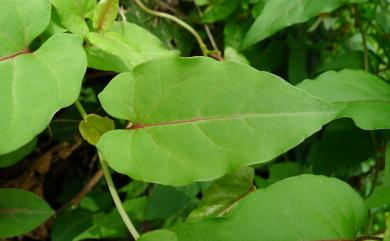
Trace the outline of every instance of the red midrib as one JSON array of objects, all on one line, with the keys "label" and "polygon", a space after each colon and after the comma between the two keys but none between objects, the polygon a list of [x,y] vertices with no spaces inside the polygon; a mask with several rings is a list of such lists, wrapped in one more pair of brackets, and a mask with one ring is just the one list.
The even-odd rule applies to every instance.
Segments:
[{"label": "red midrib", "polygon": [[20,55],[25,54],[31,53],[31,51],[27,49],[23,49],[18,52],[4,57],[0,57],[0,62],[3,61],[5,61],[16,57]]}]

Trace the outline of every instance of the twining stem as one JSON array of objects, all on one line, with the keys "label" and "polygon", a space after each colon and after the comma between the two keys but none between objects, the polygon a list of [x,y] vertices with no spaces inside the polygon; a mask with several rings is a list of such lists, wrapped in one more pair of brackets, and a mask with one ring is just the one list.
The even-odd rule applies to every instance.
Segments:
[{"label": "twining stem", "polygon": [[[98,152],[100,162],[110,193],[118,211],[122,219],[130,233],[136,241],[138,239],[140,235],[139,234],[135,227],[130,218],[127,214],[123,206],[119,196],[116,188],[111,177],[108,165],[107,164],[104,160],[102,156]],[[75,103],[75,105],[80,114],[85,121],[87,118],[87,114],[81,103],[77,100]]]},{"label": "twining stem", "polygon": [[107,163],[105,161],[99,153],[99,158],[108,187],[114,202],[121,217],[126,226],[135,240],[137,240],[140,236],[134,225],[129,217],[126,212],[122,204],[116,188],[111,177]]},{"label": "twining stem", "polygon": [[210,52],[206,45],[203,41],[199,34],[189,25],[180,19],[172,15],[166,13],[153,10],[145,6],[141,0],[134,0],[134,1],[141,9],[150,14],[156,16],[164,18],[169,19],[176,23],[188,31],[194,36],[197,41],[204,56],[208,56]]}]

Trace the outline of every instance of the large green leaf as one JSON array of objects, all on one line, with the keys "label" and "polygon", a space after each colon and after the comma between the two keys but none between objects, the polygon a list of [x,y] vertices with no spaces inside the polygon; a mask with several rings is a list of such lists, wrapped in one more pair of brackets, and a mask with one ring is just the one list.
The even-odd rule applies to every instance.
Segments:
[{"label": "large green leaf", "polygon": [[282,29],[289,26],[306,21],[321,13],[330,12],[347,3],[359,3],[367,1],[365,0],[328,0],[324,1],[308,0],[273,0],[271,1],[267,1],[261,13],[257,18],[249,30],[242,44],[242,48],[246,48],[261,41]]},{"label": "large green leaf", "polygon": [[45,129],[56,111],[73,103],[78,96],[80,90],[82,78],[86,68],[85,54],[82,48],[82,41],[78,37],[65,34],[58,34],[51,37],[43,46],[33,53],[29,49],[30,43],[48,26],[50,19],[50,0],[23,1],[19,0],[2,0],[0,4],[0,74],[0,124],[0,155],[14,151],[31,141],[34,137]]},{"label": "large green leaf", "polygon": [[299,85],[299,87],[308,91],[314,95],[321,97],[339,106],[343,109],[339,116],[352,118],[358,127],[368,130],[379,129],[386,129],[390,128],[389,114],[390,112],[390,85],[375,76],[360,70],[343,70],[339,72],[332,71],[326,72],[318,77],[314,80],[306,80]]},{"label": "large green leaf", "polygon": [[67,34],[57,34],[50,38],[40,49],[33,53],[20,55],[0,62],[0,123],[2,123],[0,130],[0,154],[9,153],[21,147],[30,141],[47,127],[55,113],[61,108],[71,105],[77,98],[80,91],[82,79],[86,69],[86,61],[85,54],[82,48],[82,42],[79,37]]},{"label": "large green leaf", "polygon": [[275,75],[258,71],[248,66],[231,62],[219,62],[209,58],[198,57],[194,58],[173,58],[149,62],[136,67],[132,73],[122,74],[112,80],[99,97],[104,109],[111,115],[120,119],[130,120],[134,125],[128,130],[116,130],[105,133],[97,144],[99,150],[112,168],[135,179],[171,185],[182,185],[195,181],[211,180],[244,166],[268,161],[297,145],[337,115],[335,107],[287,83]]},{"label": "large green leaf", "polygon": [[42,33],[49,24],[51,12],[51,6],[49,0],[36,0],[32,1],[18,0],[0,0],[0,30],[1,28],[0,37],[0,62],[6,57],[15,55],[19,53],[25,52],[29,44],[41,33]]},{"label": "large green leaf", "polygon": [[87,47],[88,58],[90,67],[103,70],[108,70],[120,72],[129,71],[136,65],[149,60],[157,58],[178,56],[178,52],[166,49],[159,39],[146,30],[134,24],[126,22],[115,22],[110,31],[102,33],[88,33],[88,40],[92,45]]},{"label": "large green leaf", "polygon": [[[202,221],[185,223],[170,229],[175,232],[179,241],[203,241],[207,240],[220,241],[235,241],[239,240],[252,241],[277,241],[346,240],[350,240],[354,238],[367,217],[367,210],[361,197],[347,184],[337,179],[322,176],[302,175],[283,180],[268,187],[252,193],[245,197],[229,217],[217,218],[210,218]],[[157,234],[155,239],[149,238],[148,241],[159,240]]]},{"label": "large green leaf", "polygon": [[89,31],[88,26],[84,19],[91,18],[94,10],[97,4],[97,0],[51,0],[57,11],[60,18],[61,23],[68,29],[73,33],[82,35],[82,36],[86,35]]},{"label": "large green leaf", "polygon": [[39,225],[47,220],[53,213],[53,211],[45,201],[35,194],[33,193],[18,189],[0,189],[0,238],[9,237],[20,235],[31,231]]}]

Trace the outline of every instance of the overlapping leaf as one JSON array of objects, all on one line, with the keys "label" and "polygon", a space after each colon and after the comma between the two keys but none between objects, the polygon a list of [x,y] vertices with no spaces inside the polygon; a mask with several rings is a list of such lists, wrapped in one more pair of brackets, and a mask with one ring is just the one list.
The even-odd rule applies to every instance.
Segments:
[{"label": "overlapping leaf", "polygon": [[368,130],[379,129],[390,129],[390,124],[389,120],[390,114],[390,85],[375,76],[360,70],[343,70],[339,72],[332,71],[326,72],[318,77],[314,80],[306,80],[299,85],[299,87],[306,90],[315,95],[325,99],[339,106],[343,109],[339,117],[348,117],[352,118],[358,127]]},{"label": "overlapping leaf", "polygon": [[50,20],[50,0],[23,1],[19,0],[5,0],[0,2],[0,27],[1,31],[0,38],[0,118],[1,125],[0,130],[0,154],[9,153],[23,146],[45,129],[56,111],[73,103],[78,97],[81,85],[82,78],[86,68],[85,54],[82,48],[82,40],[76,36],[65,34],[54,35],[35,52],[31,54],[28,49],[31,42],[46,28]]},{"label": "overlapping leaf", "polygon": [[82,35],[82,36],[86,35],[89,31],[88,26],[84,19],[91,18],[94,10],[97,4],[97,0],[51,0],[57,11],[59,15],[61,23],[68,29],[73,33]]},{"label": "overlapping leaf", "polygon": [[171,185],[183,185],[194,181],[211,180],[244,166],[268,161],[297,145],[337,115],[336,107],[290,85],[275,75],[258,71],[248,66],[231,62],[218,62],[209,58],[197,58],[174,58],[149,62],[136,67],[132,73],[122,74],[112,80],[99,97],[104,109],[112,116],[134,122],[132,128],[125,130],[116,130],[105,133],[100,140],[97,147],[112,168],[135,179]]},{"label": "overlapping leaf", "polygon": [[299,23],[304,22],[321,13],[333,11],[344,4],[351,3],[359,3],[367,1],[365,0],[330,0],[324,1],[302,0],[274,0],[270,1],[267,1],[261,13],[257,18],[247,34],[242,44],[242,48],[246,48],[270,36],[283,28]]},{"label": "overlapping leaf", "polygon": [[130,71],[135,66],[146,61],[163,57],[170,57],[177,56],[179,52],[166,49],[158,38],[153,35],[146,30],[134,24],[126,22],[115,22],[110,31],[102,33],[92,33],[88,34],[88,40],[92,45],[86,48],[88,55],[88,61],[90,67],[102,70],[107,70],[119,72]]},{"label": "overlapping leaf", "polygon": [[[172,228],[177,237],[170,233],[170,240],[189,241],[199,241],[214,240],[235,241],[239,240],[252,241],[281,241],[324,240],[353,240],[367,217],[367,210],[361,197],[347,184],[337,179],[322,176],[302,175],[283,180],[268,187],[254,192],[245,197],[230,216],[222,218],[210,218],[202,221],[185,223]],[[147,241],[159,240],[157,233],[148,237]]]}]

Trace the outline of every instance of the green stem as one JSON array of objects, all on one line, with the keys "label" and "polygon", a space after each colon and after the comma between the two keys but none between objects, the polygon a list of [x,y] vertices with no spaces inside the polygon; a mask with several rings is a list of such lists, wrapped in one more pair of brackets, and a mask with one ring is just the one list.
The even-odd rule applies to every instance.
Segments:
[{"label": "green stem", "polygon": [[[108,165],[107,165],[102,156],[98,153],[103,172],[110,192],[113,200],[120,215],[123,221],[128,229],[130,233],[136,241],[138,239],[140,235],[139,234],[132,222],[130,218],[127,214],[123,206],[117,191],[110,174]],[[80,114],[85,121],[87,117],[87,114],[81,103],[77,100],[75,103],[75,105]]]},{"label": "green stem", "polygon": [[164,18],[169,19],[176,23],[188,31],[194,36],[197,41],[204,56],[208,56],[210,52],[200,36],[192,27],[180,19],[172,15],[162,12],[157,11],[150,9],[143,4],[141,0],[134,0],[134,1],[141,9],[150,14],[153,15]]},{"label": "green stem", "polygon": [[121,217],[126,226],[135,240],[137,240],[140,236],[134,225],[129,217],[126,212],[122,204],[119,196],[117,191],[110,174],[108,166],[102,157],[99,152],[99,154],[100,162],[102,167],[105,178],[110,192],[114,202]]},{"label": "green stem", "polygon": [[85,120],[86,120],[88,115],[84,108],[83,107],[79,100],[77,100],[74,104],[80,114],[84,121]]}]

